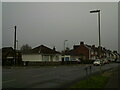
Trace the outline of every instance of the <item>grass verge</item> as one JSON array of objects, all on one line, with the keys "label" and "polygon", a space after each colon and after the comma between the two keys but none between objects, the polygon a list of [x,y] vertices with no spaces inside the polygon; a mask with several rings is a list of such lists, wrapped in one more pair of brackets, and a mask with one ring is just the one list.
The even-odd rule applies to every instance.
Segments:
[{"label": "grass verge", "polygon": [[104,73],[97,75],[91,76],[87,78],[84,80],[82,80],[76,83],[72,86],[69,88],[104,88],[108,81],[112,73],[110,72],[104,72]]}]

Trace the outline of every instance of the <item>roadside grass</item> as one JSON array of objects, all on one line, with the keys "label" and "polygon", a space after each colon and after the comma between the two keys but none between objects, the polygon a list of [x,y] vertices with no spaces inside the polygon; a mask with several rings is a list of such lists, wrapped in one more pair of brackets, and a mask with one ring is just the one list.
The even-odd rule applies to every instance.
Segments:
[{"label": "roadside grass", "polygon": [[82,80],[76,83],[69,88],[104,88],[106,85],[109,79],[112,74],[111,72],[104,72],[104,73],[92,76],[88,77],[84,80]]}]

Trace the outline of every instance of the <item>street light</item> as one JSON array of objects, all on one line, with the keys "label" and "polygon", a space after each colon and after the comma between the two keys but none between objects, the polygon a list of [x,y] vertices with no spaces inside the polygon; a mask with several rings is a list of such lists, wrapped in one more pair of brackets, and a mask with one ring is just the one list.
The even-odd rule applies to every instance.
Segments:
[{"label": "street light", "polygon": [[69,41],[68,40],[64,40],[64,53],[65,51],[65,42]]},{"label": "street light", "polygon": [[[92,13],[98,13],[98,24],[99,36],[99,49],[98,47],[99,52],[98,50],[99,56],[99,60],[101,57],[101,44],[100,31],[100,10],[93,10],[89,12]],[[102,72],[102,69],[100,64],[100,72]]]},{"label": "street light", "polygon": [[65,60],[65,42],[69,41],[68,40],[64,40],[64,62]]},{"label": "street light", "polygon": [[100,28],[100,10],[93,10],[89,12],[92,13],[98,13],[98,24],[99,36],[99,59],[100,57],[100,53],[101,45],[101,41]]}]

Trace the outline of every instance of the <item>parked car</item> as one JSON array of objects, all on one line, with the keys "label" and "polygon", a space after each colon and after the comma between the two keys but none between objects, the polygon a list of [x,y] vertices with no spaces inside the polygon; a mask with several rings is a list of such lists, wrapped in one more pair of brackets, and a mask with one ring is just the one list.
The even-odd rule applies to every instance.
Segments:
[{"label": "parked car", "polygon": [[98,59],[94,61],[93,64],[95,66],[97,66],[100,65],[98,66],[102,65],[102,61],[99,59]]},{"label": "parked car", "polygon": [[103,60],[103,64],[109,64],[109,62],[106,58],[104,59]]},{"label": "parked car", "polygon": [[82,60],[78,58],[77,60],[76,58],[77,63],[80,64]]}]

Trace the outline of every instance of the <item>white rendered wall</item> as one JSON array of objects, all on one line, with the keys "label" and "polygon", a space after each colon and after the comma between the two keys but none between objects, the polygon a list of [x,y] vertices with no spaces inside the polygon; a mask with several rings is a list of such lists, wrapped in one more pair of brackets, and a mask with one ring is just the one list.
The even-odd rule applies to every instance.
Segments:
[{"label": "white rendered wall", "polygon": [[42,61],[42,56],[40,55],[22,55],[22,61]]}]

